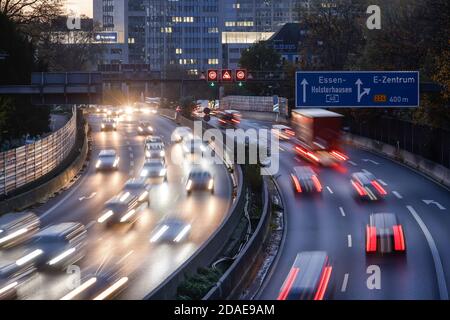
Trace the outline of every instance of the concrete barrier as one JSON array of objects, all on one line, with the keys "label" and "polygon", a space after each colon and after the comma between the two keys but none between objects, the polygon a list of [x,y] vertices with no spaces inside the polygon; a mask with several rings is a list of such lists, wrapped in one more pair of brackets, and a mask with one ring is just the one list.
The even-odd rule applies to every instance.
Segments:
[{"label": "concrete barrier", "polygon": [[384,143],[366,138],[346,133],[344,137],[345,142],[356,147],[380,154],[414,169],[450,189],[450,169],[426,159],[420,156]]},{"label": "concrete barrier", "polygon": [[251,281],[254,274],[254,270],[257,266],[257,262],[269,231],[271,216],[271,205],[269,197],[268,188],[266,183],[264,181],[262,195],[264,203],[261,217],[255,230],[251,238],[228,269],[222,276],[214,287],[205,295],[204,300],[213,300],[238,299],[245,286]]},{"label": "concrete barrier", "polygon": [[61,163],[60,168],[56,170],[62,171],[57,176],[43,183],[39,184],[40,180],[36,181],[37,186],[30,190],[9,199],[0,202],[0,214],[15,211],[20,211],[25,209],[48,198],[66,186],[79,172],[83,168],[88,152],[88,143],[86,135],[87,127],[85,127],[84,136],[80,138],[82,143],[78,144],[76,143],[74,147],[73,154],[79,153],[74,157],[68,157],[69,163],[65,162]]}]

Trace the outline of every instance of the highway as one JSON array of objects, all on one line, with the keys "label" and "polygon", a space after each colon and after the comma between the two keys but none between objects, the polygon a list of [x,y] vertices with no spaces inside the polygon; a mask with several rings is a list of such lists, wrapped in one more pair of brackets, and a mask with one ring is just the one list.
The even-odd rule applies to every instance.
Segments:
[{"label": "highway", "polygon": [[[346,164],[334,169],[319,167],[313,167],[318,174],[323,187],[322,195],[295,194],[290,174],[295,166],[312,165],[295,155],[291,142],[281,142],[279,151],[280,161],[280,171],[275,177],[282,196],[286,212],[286,237],[277,262],[263,286],[258,299],[276,299],[294,261],[297,254],[302,251],[317,250],[326,250],[332,262],[333,270],[326,298],[347,300],[360,299],[447,299],[450,280],[450,254],[448,250],[450,221],[450,202],[449,191],[432,181],[408,168],[390,160],[365,151],[346,146],[346,152],[350,159]],[[405,255],[366,256],[365,247],[365,227],[369,220],[369,214],[381,212],[396,213],[403,227],[405,234],[407,251]],[[356,199],[350,181],[350,175],[354,172],[366,170],[374,174],[389,193],[383,201],[370,203]],[[271,127],[271,122],[243,118],[239,126],[243,129],[267,129]],[[369,288],[367,283],[374,266],[379,266],[381,273],[380,288]],[[213,118],[211,124],[217,126],[217,119]],[[431,203],[423,200],[434,200]]]},{"label": "highway", "polygon": [[[128,287],[117,299],[141,299],[165,279],[203,244],[227,215],[232,199],[232,191],[231,178],[223,165],[210,165],[209,169],[215,177],[215,186],[214,195],[195,193],[188,197],[185,191],[186,178],[190,170],[190,164],[179,166],[172,163],[169,153],[174,153],[176,158],[182,156],[181,146],[171,142],[171,134],[176,126],[174,122],[156,115],[123,115],[116,132],[100,132],[101,115],[90,115],[88,120],[92,130],[93,147],[90,164],[85,173],[69,189],[35,209],[41,220],[41,227],[64,222],[80,222],[88,228],[87,254],[79,263],[82,278],[89,274],[98,274],[105,270],[120,268],[123,275],[129,277]],[[150,193],[150,207],[143,210],[139,220],[131,229],[122,226],[108,228],[96,222],[105,202],[118,193],[128,179],[138,176],[144,161],[144,137],[136,135],[138,120],[148,119],[155,130],[155,135],[161,135],[167,147],[168,183],[153,184]],[[34,279],[19,289],[19,299],[59,299],[72,290],[76,275],[62,272],[39,272]],[[169,217],[176,217],[192,225],[190,238],[186,242],[177,244],[166,244],[150,243],[150,235],[159,221]],[[100,149],[115,149],[120,157],[119,168],[116,172],[96,172],[95,165]],[[24,246],[0,250],[0,262],[13,261],[24,254]]]}]

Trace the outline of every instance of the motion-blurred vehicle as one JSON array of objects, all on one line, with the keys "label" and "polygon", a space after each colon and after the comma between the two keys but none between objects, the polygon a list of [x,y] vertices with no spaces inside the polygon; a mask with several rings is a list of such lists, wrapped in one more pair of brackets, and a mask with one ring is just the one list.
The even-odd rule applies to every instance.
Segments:
[{"label": "motion-blurred vehicle", "polygon": [[206,190],[212,193],[214,193],[214,179],[210,172],[206,170],[198,169],[196,168],[191,171],[188,177],[188,179],[186,185],[186,190],[188,195],[189,195],[195,190]]},{"label": "motion-blurred vehicle", "polygon": [[191,229],[191,225],[180,219],[174,218],[168,218],[159,223],[152,233],[150,239],[150,243],[159,243],[163,242],[170,243],[178,243],[186,241],[189,239]]},{"label": "motion-blurred vehicle", "polygon": [[117,131],[117,124],[115,120],[110,118],[106,119],[104,119],[101,124],[101,130],[102,132],[111,131]]},{"label": "motion-blurred vehicle", "polygon": [[125,275],[123,271],[115,269],[102,270],[102,271],[90,274],[82,279],[80,286],[74,289],[61,298],[60,300],[110,300],[116,297],[127,288],[129,281],[129,277]]},{"label": "motion-blurred vehicle", "polygon": [[332,268],[327,253],[323,251],[309,251],[307,252],[302,252],[297,255],[293,265],[279,293],[278,300],[323,300],[326,296],[326,292],[331,278]]},{"label": "motion-blurred vehicle", "polygon": [[372,173],[366,172],[357,172],[352,174],[351,179],[351,183],[355,190],[358,197],[365,200],[370,200],[372,201],[379,200],[385,197],[387,194],[386,190],[382,187],[376,178]]},{"label": "motion-blurred vehicle", "polygon": [[294,109],[292,112],[292,119],[291,123],[296,136],[294,151],[305,159],[315,164],[326,166],[333,166],[337,165],[341,162],[348,160],[348,158],[341,150],[341,132],[342,115],[329,111],[321,109]]},{"label": "motion-blurred vehicle", "polygon": [[165,157],[166,153],[165,152],[164,145],[159,143],[155,143],[151,144],[146,144],[145,151],[145,158],[148,159],[157,159],[165,161]]},{"label": "motion-blurred vehicle", "polygon": [[147,146],[151,144],[158,144],[163,146],[164,148],[164,143],[161,137],[160,136],[150,135],[145,138],[145,145]]},{"label": "motion-blurred vehicle", "polygon": [[144,179],[138,178],[134,178],[129,180],[125,183],[123,190],[125,192],[129,192],[131,195],[138,196],[138,201],[141,203],[147,202],[149,204],[150,200],[149,199],[149,194],[150,186],[146,183]]},{"label": "motion-blurred vehicle", "polygon": [[396,215],[392,213],[375,213],[370,215],[369,223],[366,227],[366,253],[378,253],[382,254],[395,253],[406,253],[406,244],[405,237],[402,225],[399,222]]},{"label": "motion-blurred vehicle", "polygon": [[98,223],[110,226],[118,224],[122,224],[133,225],[139,219],[141,210],[144,203],[149,203],[148,191],[135,189],[136,190],[123,191],[105,203],[104,207],[100,216],[97,220]]},{"label": "motion-blurred vehicle", "polygon": [[154,131],[153,127],[151,126],[150,122],[144,121],[140,121],[138,125],[138,134],[141,135],[152,135]]},{"label": "motion-blurred vehicle", "polygon": [[203,154],[207,149],[207,148],[202,139],[198,138],[192,138],[194,139],[190,139],[183,142],[183,151],[185,156],[191,155],[194,156],[200,156],[200,158]]},{"label": "motion-blurred vehicle", "polygon": [[85,226],[76,222],[67,222],[49,226],[36,233],[27,244],[27,255],[21,258],[21,262],[26,262],[31,261],[35,263],[38,268],[49,268],[62,270],[80,260],[84,257],[87,234]]},{"label": "motion-blurred vehicle", "polygon": [[146,180],[147,181],[151,179],[152,178],[163,178],[164,181],[167,181],[167,168],[164,161],[163,161],[159,159],[149,159],[144,162],[144,163],[143,167],[140,173],[140,177]]},{"label": "motion-blurred vehicle", "polygon": [[12,300],[18,298],[18,289],[25,283],[30,280],[35,273],[36,269],[31,262],[23,265],[19,265],[14,262],[9,263],[2,263],[0,266],[0,300]]},{"label": "motion-blurred vehicle", "polygon": [[36,214],[29,212],[20,212],[16,213],[10,213],[0,216],[0,248],[6,248],[14,246],[24,242],[30,238],[34,234],[39,230],[40,225],[40,221]]},{"label": "motion-blurred vehicle", "polygon": [[171,140],[176,142],[180,142],[191,139],[194,137],[192,131],[189,127],[177,127],[173,132],[171,138]]},{"label": "motion-blurred vehicle", "polygon": [[117,170],[120,159],[116,153],[116,151],[112,149],[107,149],[109,150],[102,150],[100,151],[98,159],[96,163],[96,169],[97,171],[106,170]]},{"label": "motion-blurred vehicle", "polygon": [[312,192],[322,192],[322,186],[319,180],[317,175],[310,166],[299,166],[294,168],[294,170],[291,176],[293,183],[294,188],[297,193]]},{"label": "motion-blurred vehicle", "polygon": [[294,137],[295,137],[295,131],[291,128],[285,125],[281,125],[277,124],[276,125],[272,125],[272,130],[271,128],[272,133],[276,136],[278,136],[279,140],[289,140]]},{"label": "motion-blurred vehicle", "polygon": [[241,114],[239,111],[233,110],[223,110],[225,111],[220,111],[216,112],[216,117],[218,118],[218,122],[220,126],[225,127],[234,127],[240,123],[241,121]]}]

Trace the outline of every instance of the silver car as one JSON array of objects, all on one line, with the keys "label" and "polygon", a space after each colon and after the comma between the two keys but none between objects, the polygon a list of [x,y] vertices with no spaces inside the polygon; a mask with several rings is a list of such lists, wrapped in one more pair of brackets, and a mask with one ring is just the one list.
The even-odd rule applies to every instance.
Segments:
[{"label": "silver car", "polygon": [[96,166],[97,171],[104,170],[117,170],[120,159],[117,154],[115,150],[109,149],[111,150],[104,150],[100,151]]},{"label": "silver car", "polygon": [[153,243],[165,242],[172,243],[178,243],[182,242],[187,241],[190,235],[191,225],[187,223],[182,220],[175,218],[169,218],[160,222],[157,226],[153,231],[150,238],[150,242]]},{"label": "silver car", "polygon": [[154,143],[152,144],[147,144],[145,148],[145,155],[146,159],[159,159],[164,161],[166,153],[165,152],[164,145],[159,143]]},{"label": "silver car", "polygon": [[212,193],[214,193],[214,179],[210,172],[209,172],[205,170],[195,169],[190,172],[186,185],[186,190],[189,196],[193,190],[206,190]]},{"label": "silver car", "polygon": [[167,169],[165,164],[163,160],[157,159],[148,159],[150,160],[146,160],[141,171],[140,176],[143,179],[159,178],[163,178],[165,182],[166,180],[167,182]]}]

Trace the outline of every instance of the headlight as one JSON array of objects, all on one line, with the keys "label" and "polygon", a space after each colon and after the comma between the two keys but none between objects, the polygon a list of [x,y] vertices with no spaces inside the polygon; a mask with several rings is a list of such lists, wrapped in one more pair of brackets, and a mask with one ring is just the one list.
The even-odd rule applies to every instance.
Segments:
[{"label": "headlight", "polygon": [[103,128],[105,128],[105,125],[103,124],[100,126]]},{"label": "headlight", "polygon": [[148,174],[148,170],[144,169],[143,171],[142,169],[140,176],[142,177],[146,177]]},{"label": "headlight", "polygon": [[146,154],[146,157],[150,157],[151,155],[150,151],[147,150],[145,154]]},{"label": "headlight", "polygon": [[206,147],[203,145],[201,145],[200,148],[201,151],[204,152],[206,151]]},{"label": "headlight", "polygon": [[144,191],[139,198],[139,201],[141,201],[145,200],[148,195],[148,191]]},{"label": "headlight", "polygon": [[149,131],[153,132],[153,129],[150,125],[148,128]]},{"label": "headlight", "polygon": [[214,181],[213,179],[210,179],[208,186],[208,189],[211,190],[213,189]]},{"label": "headlight", "polygon": [[133,209],[131,210],[120,219],[120,222],[123,222],[121,223],[125,222],[137,212],[135,211],[137,210]]},{"label": "headlight", "polygon": [[116,124],[114,123],[113,122],[113,127],[116,128]]},{"label": "headlight", "polygon": [[138,127],[138,129],[141,133],[143,131],[142,127]]},{"label": "headlight", "polygon": [[104,222],[111,217],[114,213],[112,210],[109,210],[101,216],[97,221],[99,222],[97,223],[102,223]]},{"label": "headlight", "polygon": [[167,172],[167,170],[165,169],[161,169],[160,174],[160,176],[165,176]]},{"label": "headlight", "polygon": [[118,157],[114,162],[113,167],[117,167],[118,164],[120,159]]},{"label": "headlight", "polygon": [[192,180],[188,180],[186,187],[186,190],[190,191],[192,187]]},{"label": "headlight", "polygon": [[74,248],[72,248],[65,251],[48,262],[49,265],[53,265],[59,262],[70,255],[75,252],[76,249]]},{"label": "headlight", "polygon": [[102,162],[100,161],[102,160],[98,160],[96,164],[96,168],[99,168]]},{"label": "headlight", "polygon": [[[9,234],[2,238],[0,238],[0,244],[1,244],[12,239],[28,232],[28,230],[27,228],[23,228]],[[0,231],[3,232],[3,230]]]},{"label": "headlight", "polygon": [[165,152],[163,149],[160,153],[160,157],[164,157],[165,156]]},{"label": "headlight", "polygon": [[149,109],[145,109],[142,111],[146,114],[149,114],[150,112],[150,110]]}]

